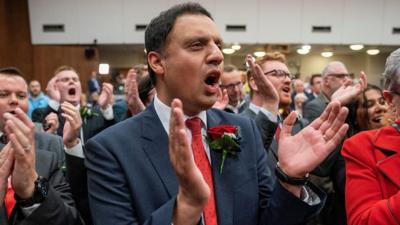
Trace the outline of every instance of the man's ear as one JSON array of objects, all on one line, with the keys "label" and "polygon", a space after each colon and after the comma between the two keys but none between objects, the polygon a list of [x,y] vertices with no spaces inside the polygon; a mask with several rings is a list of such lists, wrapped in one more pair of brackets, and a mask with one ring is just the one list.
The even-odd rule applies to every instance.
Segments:
[{"label": "man's ear", "polygon": [[255,81],[253,77],[250,77],[248,83],[249,81],[249,85],[252,90],[256,92],[258,92],[258,88]]},{"label": "man's ear", "polygon": [[155,73],[158,76],[162,74],[164,74],[164,65],[162,61],[162,56],[161,54],[154,51],[152,51],[148,53],[147,57],[149,65],[151,68]]},{"label": "man's ear", "polygon": [[391,92],[387,90],[383,90],[383,95],[385,99],[388,104],[388,105],[392,105],[393,96]]}]

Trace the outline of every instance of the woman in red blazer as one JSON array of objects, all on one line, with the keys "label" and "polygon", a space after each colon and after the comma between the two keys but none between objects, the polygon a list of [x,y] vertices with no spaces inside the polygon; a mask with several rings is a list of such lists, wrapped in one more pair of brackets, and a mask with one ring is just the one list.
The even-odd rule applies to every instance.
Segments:
[{"label": "woman in red blazer", "polygon": [[[393,125],[384,127],[378,130],[372,130],[359,133],[344,142],[342,153],[346,161],[346,206],[348,225],[396,225],[400,224],[400,120],[397,120]],[[384,96],[386,100],[399,117],[400,113],[400,49],[398,49],[389,56],[387,60],[384,74],[385,78],[385,87]]]}]

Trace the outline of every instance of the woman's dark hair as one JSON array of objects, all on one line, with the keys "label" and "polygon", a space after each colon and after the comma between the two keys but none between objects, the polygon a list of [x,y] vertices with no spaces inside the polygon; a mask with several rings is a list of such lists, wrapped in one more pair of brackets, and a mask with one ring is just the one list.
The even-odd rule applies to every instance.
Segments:
[{"label": "woman's dark hair", "polygon": [[146,103],[148,99],[148,97],[152,89],[153,91],[154,87],[154,86],[151,79],[149,75],[143,77],[142,78],[139,82],[138,87],[139,97],[142,102],[146,105]]}]

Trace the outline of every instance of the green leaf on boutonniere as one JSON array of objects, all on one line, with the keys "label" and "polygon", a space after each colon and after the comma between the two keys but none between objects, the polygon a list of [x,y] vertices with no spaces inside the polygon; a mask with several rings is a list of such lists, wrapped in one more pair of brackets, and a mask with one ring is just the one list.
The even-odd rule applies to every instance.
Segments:
[{"label": "green leaf on boutonniere", "polygon": [[98,113],[94,112],[93,111],[92,109],[86,106],[84,106],[80,108],[80,114],[83,121],[85,123],[88,121],[86,120],[95,116],[98,116]]},{"label": "green leaf on boutonniere", "polygon": [[207,132],[208,136],[206,136],[206,140],[209,145],[211,149],[222,154],[220,166],[219,170],[221,175],[222,173],[225,161],[228,156],[232,156],[237,157],[238,153],[240,149],[239,143],[241,138],[238,133],[238,128],[230,125],[222,125],[216,127],[210,128]]}]

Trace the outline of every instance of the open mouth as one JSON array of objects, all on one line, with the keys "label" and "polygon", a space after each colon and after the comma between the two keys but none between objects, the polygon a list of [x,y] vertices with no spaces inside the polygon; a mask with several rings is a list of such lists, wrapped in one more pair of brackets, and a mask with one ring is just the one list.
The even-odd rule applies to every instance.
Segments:
[{"label": "open mouth", "polygon": [[380,123],[382,119],[382,116],[378,116],[373,118],[372,117],[371,121],[376,123]]},{"label": "open mouth", "polygon": [[281,90],[286,93],[290,93],[291,92],[290,87],[283,87]]},{"label": "open mouth", "polygon": [[206,84],[209,85],[213,86],[217,84],[219,79],[220,78],[215,75],[212,74],[208,76],[205,81]]},{"label": "open mouth", "polygon": [[76,93],[76,89],[74,88],[72,88],[68,90],[68,94],[71,95],[75,95]]}]

